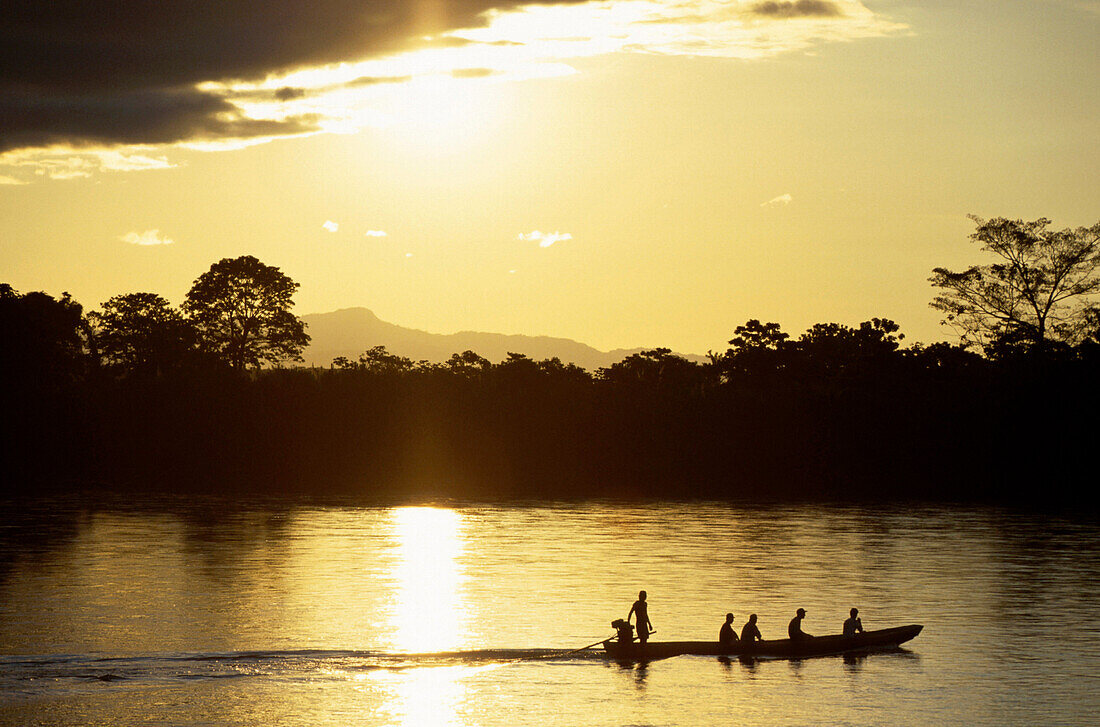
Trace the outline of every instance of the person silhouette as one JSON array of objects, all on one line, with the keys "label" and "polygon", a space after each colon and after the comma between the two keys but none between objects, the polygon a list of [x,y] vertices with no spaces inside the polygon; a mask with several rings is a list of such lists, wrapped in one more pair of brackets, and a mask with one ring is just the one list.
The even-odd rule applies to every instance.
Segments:
[{"label": "person silhouette", "polygon": [[843,622],[843,636],[855,636],[856,633],[863,633],[864,631],[861,620],[858,616],[858,609],[853,607],[850,611],[850,617]]},{"label": "person silhouette", "polygon": [[639,592],[638,600],[634,602],[628,615],[627,622],[629,623],[632,617],[636,616],[636,626],[638,639],[641,645],[645,645],[648,640],[648,636],[654,631],[651,620],[648,615],[647,592],[643,590]]},{"label": "person silhouette", "polygon": [[751,614],[741,633],[741,641],[751,643],[755,641],[763,641],[762,636],[757,625],[757,614]]},{"label": "person silhouette", "polygon": [[719,638],[720,645],[725,646],[732,646],[738,639],[737,635],[732,625],[734,618],[734,613],[726,613],[725,622],[720,629]]},{"label": "person silhouette", "polygon": [[790,621],[788,629],[789,639],[796,640],[808,638],[812,638],[812,636],[802,631],[801,623],[806,614],[805,608],[798,608],[796,612],[796,616]]}]

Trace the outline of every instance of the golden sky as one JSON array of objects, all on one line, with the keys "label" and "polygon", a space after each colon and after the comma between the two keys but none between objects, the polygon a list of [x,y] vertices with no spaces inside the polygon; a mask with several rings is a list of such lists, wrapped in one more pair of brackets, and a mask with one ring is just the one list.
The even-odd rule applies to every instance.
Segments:
[{"label": "golden sky", "polygon": [[472,330],[565,336],[602,348],[661,345],[692,354],[724,349],[736,326],[751,318],[777,321],[794,336],[817,321],[854,324],[875,316],[896,319],[911,342],[951,339],[928,305],[930,269],[976,263],[967,216],[1050,217],[1058,229],[1100,220],[1100,3],[1093,0],[1007,0],[1003,2],[804,0],[631,0],[530,5],[517,0],[333,0],[224,3],[199,11],[183,0],[166,0],[123,18],[87,1],[43,18],[35,3],[16,0],[0,24],[0,271],[0,279],[22,291],[70,292],[89,309],[120,293],[153,291],[178,304],[194,279],[220,258],[252,254],[299,281],[298,314],[365,305],[387,321],[437,332]]}]

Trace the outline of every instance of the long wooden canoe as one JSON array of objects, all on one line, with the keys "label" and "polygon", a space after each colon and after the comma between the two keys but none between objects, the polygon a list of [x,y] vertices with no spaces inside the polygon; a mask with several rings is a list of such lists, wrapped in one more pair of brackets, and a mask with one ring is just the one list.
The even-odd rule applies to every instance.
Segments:
[{"label": "long wooden canoe", "polygon": [[909,625],[887,629],[869,631],[849,637],[841,635],[816,636],[797,640],[785,639],[760,641],[752,644],[736,642],[728,646],[712,641],[649,642],[644,647],[638,642],[623,644],[616,639],[605,640],[602,644],[609,655],[616,658],[639,660],[660,659],[683,655],[690,655],[771,658],[802,658],[859,652],[896,647],[916,637],[922,631],[923,625]]}]

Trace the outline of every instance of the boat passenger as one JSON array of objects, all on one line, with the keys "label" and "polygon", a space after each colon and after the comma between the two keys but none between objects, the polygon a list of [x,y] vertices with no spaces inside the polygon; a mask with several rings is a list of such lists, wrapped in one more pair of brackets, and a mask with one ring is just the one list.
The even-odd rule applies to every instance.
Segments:
[{"label": "boat passenger", "polygon": [[847,637],[855,636],[856,632],[863,633],[864,631],[860,618],[858,618],[858,609],[853,607],[850,611],[850,617],[843,622],[843,635]]},{"label": "boat passenger", "polygon": [[753,643],[755,641],[763,641],[762,636],[757,626],[757,615],[752,613],[742,630],[740,640],[743,642]]},{"label": "boat passenger", "polygon": [[796,616],[790,621],[788,629],[788,635],[791,640],[796,640],[809,638],[813,636],[802,631],[801,623],[807,612],[802,608],[798,608],[796,612]]},{"label": "boat passenger", "polygon": [[644,646],[648,640],[648,636],[654,631],[651,621],[648,616],[647,593],[643,589],[639,594],[638,600],[634,602],[628,615],[627,622],[629,623],[632,616],[636,616],[636,622],[637,636],[641,645]]},{"label": "boat passenger", "polygon": [[732,625],[734,618],[734,613],[726,613],[725,622],[720,629],[719,638],[720,645],[725,646],[732,646],[738,639],[736,632]]}]

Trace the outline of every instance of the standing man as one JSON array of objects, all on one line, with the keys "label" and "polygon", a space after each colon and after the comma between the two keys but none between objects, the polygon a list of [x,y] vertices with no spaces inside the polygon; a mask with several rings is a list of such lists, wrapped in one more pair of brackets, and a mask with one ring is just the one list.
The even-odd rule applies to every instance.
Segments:
[{"label": "standing man", "polygon": [[862,626],[861,620],[858,616],[858,609],[853,607],[850,611],[850,617],[843,622],[843,635],[847,637],[855,636],[856,632],[863,633],[864,630]]},{"label": "standing man", "polygon": [[638,600],[634,602],[628,615],[627,621],[629,624],[631,617],[636,616],[636,626],[638,638],[641,645],[644,646],[648,640],[648,636],[654,630],[648,616],[647,593],[643,589],[639,594]]},{"label": "standing man", "polygon": [[796,616],[790,621],[788,629],[789,639],[794,640],[812,638],[812,635],[802,632],[801,623],[806,614],[805,608],[798,608],[796,612]]}]

